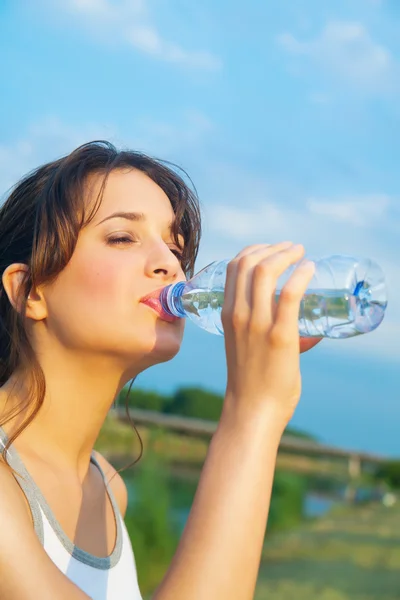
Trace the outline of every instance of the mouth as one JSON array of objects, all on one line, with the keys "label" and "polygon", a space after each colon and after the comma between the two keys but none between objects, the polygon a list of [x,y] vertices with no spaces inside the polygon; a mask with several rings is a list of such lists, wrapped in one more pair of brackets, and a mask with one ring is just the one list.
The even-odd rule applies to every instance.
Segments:
[{"label": "mouth", "polygon": [[175,316],[171,315],[164,310],[162,306],[159,297],[162,290],[159,290],[150,294],[149,294],[141,299],[140,302],[150,307],[153,311],[157,313],[160,318],[161,319],[167,322],[172,323],[182,320],[180,318]]}]

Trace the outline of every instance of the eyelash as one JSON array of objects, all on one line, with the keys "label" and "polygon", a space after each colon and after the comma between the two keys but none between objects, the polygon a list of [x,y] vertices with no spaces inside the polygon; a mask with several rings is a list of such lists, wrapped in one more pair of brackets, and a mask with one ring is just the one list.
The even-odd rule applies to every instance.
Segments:
[{"label": "eyelash", "polygon": [[[107,244],[110,245],[115,245],[115,246],[124,244],[129,243],[134,243],[136,240],[126,236],[119,236],[121,237],[109,238],[108,237]],[[183,257],[183,253],[180,251],[176,249],[171,249],[171,252],[176,256],[179,261],[182,261]]]},{"label": "eyelash", "polygon": [[176,257],[179,261],[180,262],[182,262],[183,258],[183,253],[180,251],[176,249],[171,249],[171,251]]},{"label": "eyelash", "polygon": [[119,236],[121,237],[109,238],[108,237],[107,244],[112,245],[117,245],[125,243],[133,243],[137,240],[135,240],[127,236]]}]

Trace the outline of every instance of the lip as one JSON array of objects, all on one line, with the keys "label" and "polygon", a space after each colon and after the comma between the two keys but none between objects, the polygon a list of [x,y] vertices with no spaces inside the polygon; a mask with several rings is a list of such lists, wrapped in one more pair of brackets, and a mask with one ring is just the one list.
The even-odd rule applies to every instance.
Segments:
[{"label": "lip", "polygon": [[170,323],[173,323],[181,320],[180,317],[176,317],[168,313],[164,310],[162,306],[159,298],[162,290],[159,289],[147,295],[140,300],[140,302],[148,306],[156,312],[161,319]]}]

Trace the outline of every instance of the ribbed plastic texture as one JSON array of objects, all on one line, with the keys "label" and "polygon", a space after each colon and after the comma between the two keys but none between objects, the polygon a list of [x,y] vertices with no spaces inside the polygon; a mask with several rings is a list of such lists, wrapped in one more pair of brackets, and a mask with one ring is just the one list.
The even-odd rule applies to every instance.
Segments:
[{"label": "ribbed plastic texture", "polygon": [[[372,331],[382,322],[387,304],[387,294],[383,272],[377,264],[370,259],[359,259],[342,255],[334,255],[315,261],[315,273],[301,302],[299,317],[299,332],[302,337],[346,338]],[[223,327],[221,321],[227,267],[229,260],[213,262],[187,282],[167,286],[163,291],[160,299],[165,310],[175,316],[190,318],[195,324],[211,333],[223,335]],[[275,298],[279,301],[279,292],[297,265],[288,268],[278,281]]]}]

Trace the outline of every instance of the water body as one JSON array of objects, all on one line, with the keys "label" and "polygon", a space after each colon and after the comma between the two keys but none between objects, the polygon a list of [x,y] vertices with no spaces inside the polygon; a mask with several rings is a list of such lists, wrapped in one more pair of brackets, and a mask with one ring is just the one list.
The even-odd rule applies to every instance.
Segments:
[{"label": "water body", "polygon": [[[322,493],[310,488],[305,484],[301,490],[293,487],[293,482],[289,485],[285,486],[285,478],[282,483],[274,490],[271,513],[271,519],[276,521],[276,514],[279,513],[278,517],[279,523],[284,523],[287,515],[292,522],[294,512],[299,519],[315,518],[322,517],[342,498],[337,494]],[[182,532],[190,512],[197,486],[197,479],[192,477],[187,478],[172,476],[164,472],[163,477],[159,479],[160,474],[154,473],[153,478],[154,494],[152,502],[156,504],[160,491],[163,498],[168,497],[168,512],[171,519],[176,525],[180,532]],[[128,511],[133,509],[141,493],[141,482],[131,474],[124,476],[129,492],[129,502]],[[148,480],[146,486],[148,494]],[[147,506],[142,509],[147,511]]]}]

